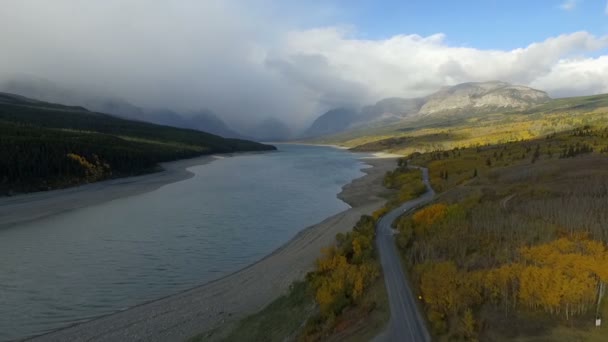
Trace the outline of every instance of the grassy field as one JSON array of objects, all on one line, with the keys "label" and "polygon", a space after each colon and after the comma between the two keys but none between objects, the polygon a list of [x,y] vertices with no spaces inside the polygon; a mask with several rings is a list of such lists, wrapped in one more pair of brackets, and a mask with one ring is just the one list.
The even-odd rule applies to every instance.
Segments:
[{"label": "grassy field", "polygon": [[301,281],[293,284],[287,294],[280,297],[274,301],[261,311],[242,320],[235,325],[223,327],[210,332],[205,333],[190,340],[190,342],[209,341],[232,341],[236,342],[243,341],[283,341],[291,337],[295,337],[301,330],[305,322],[307,317],[311,317],[315,311],[315,307],[314,298],[306,282]]}]

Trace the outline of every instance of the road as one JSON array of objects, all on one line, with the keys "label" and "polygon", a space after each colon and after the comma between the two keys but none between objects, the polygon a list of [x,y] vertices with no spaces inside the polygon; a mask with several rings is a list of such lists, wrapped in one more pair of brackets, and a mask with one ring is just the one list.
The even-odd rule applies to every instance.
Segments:
[{"label": "road", "polygon": [[392,223],[405,212],[409,211],[421,205],[428,203],[434,198],[435,193],[429,184],[428,169],[422,167],[423,179],[427,188],[427,192],[419,198],[406,202],[381,218],[377,225],[377,231],[376,242],[380,257],[390,305],[391,318],[387,330],[375,340],[382,341],[405,341],[424,342],[432,340],[416,303],[417,300],[410,288],[409,282],[405,276],[395,241]]}]

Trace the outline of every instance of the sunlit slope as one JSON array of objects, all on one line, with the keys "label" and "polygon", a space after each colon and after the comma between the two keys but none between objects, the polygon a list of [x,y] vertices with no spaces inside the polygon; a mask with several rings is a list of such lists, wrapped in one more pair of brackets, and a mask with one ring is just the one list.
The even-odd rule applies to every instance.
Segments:
[{"label": "sunlit slope", "polygon": [[468,114],[446,115],[431,117],[413,117],[388,126],[367,127],[335,135],[318,138],[314,141],[318,143],[338,144],[364,151],[376,151],[383,150],[405,154],[413,152],[425,152],[477,145],[501,143],[533,138],[582,126],[600,124],[608,120],[608,94],[591,96],[556,99],[524,111],[486,114]]}]

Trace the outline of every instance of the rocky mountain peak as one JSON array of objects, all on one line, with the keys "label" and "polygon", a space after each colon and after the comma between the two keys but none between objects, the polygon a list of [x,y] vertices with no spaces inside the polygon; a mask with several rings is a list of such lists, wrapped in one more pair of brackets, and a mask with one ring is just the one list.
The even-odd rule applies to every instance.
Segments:
[{"label": "rocky mountain peak", "polygon": [[544,91],[500,81],[491,81],[489,82],[470,82],[444,88],[433,94],[427,97],[427,100],[418,113],[420,115],[428,115],[437,113],[464,112],[477,112],[497,110],[520,110],[525,109],[533,105],[543,103],[551,99]]}]

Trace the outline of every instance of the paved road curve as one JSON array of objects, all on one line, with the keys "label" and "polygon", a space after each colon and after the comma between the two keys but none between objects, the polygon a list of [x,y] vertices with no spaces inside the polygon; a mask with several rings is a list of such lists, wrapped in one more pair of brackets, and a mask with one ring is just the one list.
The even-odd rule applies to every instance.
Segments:
[{"label": "paved road curve", "polygon": [[377,233],[376,242],[382,265],[390,306],[391,317],[388,329],[376,340],[389,341],[402,341],[427,342],[431,339],[423,319],[418,309],[415,296],[411,290],[403,270],[394,239],[394,232],[391,226],[394,221],[405,212],[431,201],[435,194],[429,183],[427,168],[420,168],[423,173],[423,179],[427,188],[427,192],[419,198],[404,203],[381,218],[377,225]]}]

